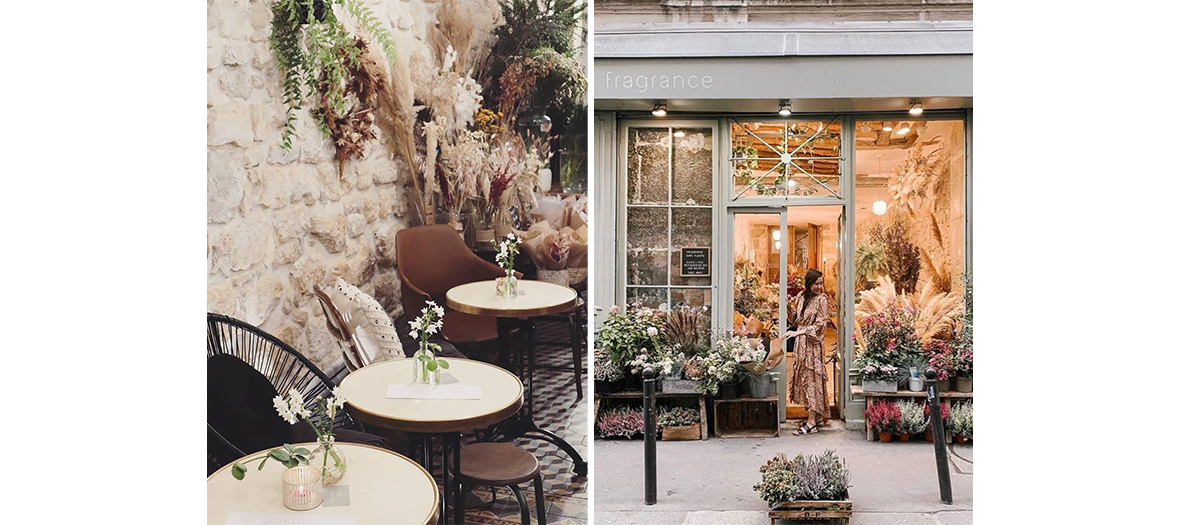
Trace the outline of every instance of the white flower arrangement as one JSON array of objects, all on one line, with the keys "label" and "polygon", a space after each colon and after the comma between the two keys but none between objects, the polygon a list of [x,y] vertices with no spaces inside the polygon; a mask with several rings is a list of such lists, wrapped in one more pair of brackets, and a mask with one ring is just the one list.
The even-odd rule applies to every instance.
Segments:
[{"label": "white flower arrangement", "polygon": [[[332,392],[332,396],[326,399],[318,395],[310,404],[306,403],[301,393],[293,388],[289,390],[286,398],[277,394],[273,399],[273,405],[280,416],[290,424],[296,424],[301,418],[309,424],[317,436],[317,440],[326,451],[322,467],[322,475],[327,476],[327,462],[329,455],[335,459],[337,468],[343,468],[341,457],[333,451],[334,438],[333,429],[337,410],[347,402],[339,387],[335,387]],[[271,450],[265,455],[242,463],[234,462],[231,473],[235,479],[243,480],[247,469],[244,465],[256,460],[261,460],[257,470],[262,469],[268,459],[272,458],[289,468],[302,464],[308,464],[311,452],[301,446],[297,448],[285,443],[282,448]]]},{"label": "white flower arrangement", "polygon": [[508,233],[505,238],[500,244],[499,249],[495,259],[498,265],[505,269],[507,278],[513,277],[515,259],[519,252],[519,245],[522,240],[513,233]]},{"label": "white flower arrangement", "polygon": [[436,352],[442,351],[440,345],[430,342],[429,338],[440,331],[443,325],[444,309],[432,301],[427,301],[426,306],[421,310],[421,315],[409,323],[411,329],[410,336],[419,341],[420,347],[415,357],[421,365],[421,378],[424,383],[429,382],[426,375],[434,373],[439,369],[449,369],[449,364],[446,360],[436,357]]}]

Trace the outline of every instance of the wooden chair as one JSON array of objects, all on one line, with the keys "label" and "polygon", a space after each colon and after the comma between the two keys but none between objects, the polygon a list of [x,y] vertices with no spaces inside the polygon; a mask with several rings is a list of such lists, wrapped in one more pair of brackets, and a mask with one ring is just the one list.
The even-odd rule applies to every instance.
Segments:
[{"label": "wooden chair", "polygon": [[[444,224],[408,228],[397,231],[395,245],[398,261],[397,267],[402,289],[402,303],[405,314],[411,318],[417,315],[429,300],[446,308],[446,293],[453,287],[471,282],[492,280],[504,275],[504,269],[482,259],[471,251],[451,226]],[[497,340],[497,322],[495,317],[470,315],[447,309],[441,336],[453,344],[476,344]]]},{"label": "wooden chair", "polygon": [[521,509],[521,525],[530,525],[530,514],[526,498],[518,485],[532,479],[534,484],[537,516],[537,522],[541,525],[547,524],[543,488],[543,479],[540,473],[540,463],[533,455],[510,443],[481,442],[471,444],[461,448],[458,496],[455,515],[458,523],[462,523],[465,510],[465,498],[473,486],[507,487],[514,494]]}]

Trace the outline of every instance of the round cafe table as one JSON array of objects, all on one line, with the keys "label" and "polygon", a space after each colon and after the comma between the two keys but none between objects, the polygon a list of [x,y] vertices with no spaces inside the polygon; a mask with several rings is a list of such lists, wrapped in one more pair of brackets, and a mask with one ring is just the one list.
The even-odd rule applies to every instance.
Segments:
[{"label": "round cafe table", "polygon": [[446,295],[447,305],[454,310],[473,315],[496,317],[501,356],[501,362],[506,361],[512,346],[511,335],[513,330],[518,330],[527,337],[528,366],[521,375],[528,382],[527,397],[523,413],[499,426],[497,433],[506,441],[521,437],[539,439],[553,443],[568,454],[573,461],[575,474],[585,475],[588,471],[588,465],[570,444],[552,432],[538,427],[533,418],[533,370],[535,366],[535,326],[531,318],[567,312],[577,306],[578,294],[569,287],[546,282],[531,280],[520,280],[518,284],[518,296],[510,298],[497,295],[495,279],[464,284],[450,289]]},{"label": "round cafe table", "polygon": [[[318,516],[354,516],[359,524],[436,524],[439,505],[438,488],[432,476],[418,464],[399,454],[383,449],[361,444],[337,443],[348,463],[348,470],[338,485],[348,485],[349,504],[345,506],[319,507],[306,511],[293,511],[283,506],[281,474],[286,468],[274,459],[269,459],[261,471],[257,470],[258,460],[245,465],[248,471],[244,479],[238,482],[231,474],[232,464],[223,467],[207,478],[207,520],[210,525],[222,525],[231,512]],[[269,449],[240,458],[239,463],[268,453]],[[317,446],[314,442],[295,445],[312,450]]]},{"label": "round cafe table", "polygon": [[349,374],[339,386],[346,401],[345,408],[352,416],[369,425],[418,434],[422,436],[420,462],[429,471],[432,467],[432,446],[434,437],[441,437],[443,495],[441,507],[445,523],[447,501],[457,495],[456,486],[460,464],[460,441],[462,432],[493,425],[505,420],[520,410],[523,396],[523,385],[515,375],[497,366],[469,359],[445,358],[450,367],[442,372],[442,385],[454,380],[459,384],[481,386],[481,398],[476,400],[418,399],[389,399],[385,397],[389,384],[413,384],[414,359],[402,359],[371,364]]}]

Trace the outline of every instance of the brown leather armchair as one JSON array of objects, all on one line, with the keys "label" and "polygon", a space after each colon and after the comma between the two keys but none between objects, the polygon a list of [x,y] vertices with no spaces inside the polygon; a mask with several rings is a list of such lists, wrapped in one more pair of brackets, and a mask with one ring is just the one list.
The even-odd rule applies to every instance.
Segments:
[{"label": "brown leather armchair", "polygon": [[446,292],[456,286],[472,282],[496,279],[504,275],[503,269],[482,259],[471,251],[451,226],[444,224],[408,228],[398,231],[395,238],[399,276],[401,281],[403,310],[408,317],[415,317],[429,299],[447,309],[442,330],[443,338],[454,344],[470,344],[495,340],[497,336],[496,318],[487,316],[475,316],[452,310],[446,306]]}]

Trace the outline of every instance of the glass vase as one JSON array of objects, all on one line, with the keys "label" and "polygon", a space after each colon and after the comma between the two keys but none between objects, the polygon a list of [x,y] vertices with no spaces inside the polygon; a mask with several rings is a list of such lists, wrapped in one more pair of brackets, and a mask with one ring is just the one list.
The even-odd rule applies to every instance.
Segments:
[{"label": "glass vase", "polygon": [[424,356],[433,359],[434,354],[427,350],[419,350],[414,357],[414,383],[434,385],[439,384],[441,376],[441,370],[437,368],[433,371],[429,370],[423,361],[420,356]]},{"label": "glass vase", "polygon": [[308,461],[309,466],[321,469],[323,486],[334,485],[343,479],[347,471],[347,463],[343,450],[334,446],[334,437],[318,439],[319,446],[312,453]]},{"label": "glass vase", "polygon": [[492,222],[496,244],[504,241],[508,234],[513,232],[514,227],[510,211],[508,206],[502,206],[497,210]]},{"label": "glass vase", "polygon": [[514,275],[514,271],[511,269],[506,269],[506,277],[498,278],[497,281],[497,293],[501,296],[507,298],[513,298],[518,296],[518,280]]}]

